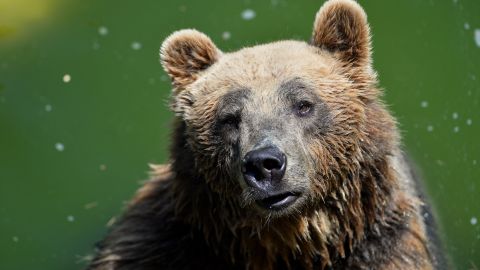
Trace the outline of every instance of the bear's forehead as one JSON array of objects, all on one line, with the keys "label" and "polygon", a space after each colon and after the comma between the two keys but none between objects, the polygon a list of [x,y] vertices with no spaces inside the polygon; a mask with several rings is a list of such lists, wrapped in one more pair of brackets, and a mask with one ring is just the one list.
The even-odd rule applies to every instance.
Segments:
[{"label": "bear's forehead", "polygon": [[208,73],[205,81],[221,82],[221,84],[234,84],[246,86],[250,88],[264,88],[270,85],[277,85],[282,82],[295,78],[303,78],[306,80],[314,80],[328,77],[337,73],[336,71],[339,65],[335,58],[315,47],[311,46],[304,42],[296,41],[281,41],[242,49],[236,52],[224,54]]}]

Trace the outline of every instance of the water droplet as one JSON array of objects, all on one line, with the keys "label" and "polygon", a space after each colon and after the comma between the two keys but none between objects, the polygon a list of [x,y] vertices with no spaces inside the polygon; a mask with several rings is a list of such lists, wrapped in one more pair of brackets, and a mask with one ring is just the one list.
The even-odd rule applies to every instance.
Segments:
[{"label": "water droplet", "polygon": [[99,168],[101,171],[105,171],[107,168],[108,167],[104,164],[101,164],[99,167]]},{"label": "water droplet", "polygon": [[100,49],[100,43],[96,41],[94,41],[92,47],[95,51],[96,50]]},{"label": "water droplet", "polygon": [[140,42],[136,41],[134,41],[133,43],[132,41],[131,48],[134,50],[140,50],[142,48],[142,44]]},{"label": "water droplet", "polygon": [[454,132],[457,133],[459,132],[460,128],[457,126],[456,125],[453,129]]},{"label": "water droplet", "polygon": [[452,119],[456,120],[456,118],[457,120],[459,116],[457,112],[453,112],[455,113],[452,113]]},{"label": "water droplet", "polygon": [[75,217],[73,215],[69,215],[68,217],[67,215],[67,221],[70,222],[74,222],[75,221]]},{"label": "water droplet", "polygon": [[106,36],[109,32],[108,28],[105,26],[100,26],[98,29],[98,31],[99,35],[104,36]]},{"label": "water droplet", "polygon": [[55,145],[55,149],[60,152],[63,152],[65,148],[63,144],[61,143],[56,143]]},{"label": "water droplet", "polygon": [[98,202],[91,202],[89,203],[88,203],[84,205],[84,209],[89,210],[98,206]]},{"label": "water droplet", "polygon": [[428,101],[422,101],[420,104],[421,107],[423,108],[427,108],[428,106]]},{"label": "water droplet", "polygon": [[474,34],[474,38],[477,46],[480,47],[480,29],[475,29]]},{"label": "water droplet", "polygon": [[434,128],[432,125],[428,125],[427,127],[427,131],[430,132],[431,132],[435,129]]},{"label": "water droplet", "polygon": [[465,30],[469,30],[470,28],[470,27],[469,23],[465,22],[464,24],[464,28]]},{"label": "water droplet", "polygon": [[476,225],[478,221],[476,217],[472,217],[470,220],[471,225]]},{"label": "water droplet", "polygon": [[45,111],[47,112],[51,112],[52,110],[52,105],[48,104],[46,105],[45,106]]},{"label": "water droplet", "polygon": [[108,227],[112,227],[115,223],[117,218],[115,217],[111,217],[108,221],[106,225]]},{"label": "water droplet", "polygon": [[231,37],[231,33],[227,31],[226,31],[222,33],[222,38],[225,40],[229,40]]},{"label": "water droplet", "polygon": [[184,13],[185,12],[187,11],[187,6],[183,5],[179,6],[179,11]]},{"label": "water droplet", "polygon": [[71,76],[69,74],[65,74],[63,77],[63,82],[65,83],[69,83],[71,80]]},{"label": "water droplet", "polygon": [[471,124],[472,126],[472,118],[471,120],[470,118],[466,120],[466,124],[470,126]]},{"label": "water droplet", "polygon": [[477,165],[477,160],[473,160],[472,163],[473,165]]},{"label": "water droplet", "polygon": [[254,10],[250,9],[246,9],[241,13],[241,17],[245,20],[251,20],[255,18],[256,14]]},{"label": "water droplet", "polygon": [[169,78],[165,75],[162,75],[161,78],[162,81],[167,81],[168,79]]},{"label": "water droplet", "polygon": [[15,241],[15,243],[19,242],[19,238],[17,236],[13,236],[12,239],[14,243]]}]

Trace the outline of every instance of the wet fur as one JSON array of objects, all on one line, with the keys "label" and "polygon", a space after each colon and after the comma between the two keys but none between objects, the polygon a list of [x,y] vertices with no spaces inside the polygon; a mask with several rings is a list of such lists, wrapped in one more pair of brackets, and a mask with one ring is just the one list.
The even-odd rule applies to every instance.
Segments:
[{"label": "wet fur", "polygon": [[[152,180],[146,183],[133,199],[123,217],[99,245],[97,254],[88,269],[406,269],[442,269],[445,265],[439,243],[435,242],[435,229],[427,206],[410,166],[400,148],[400,140],[395,121],[381,101],[375,73],[371,68],[370,36],[365,14],[358,4],[349,0],[331,0],[324,5],[317,15],[310,44],[294,41],[285,41],[248,48],[226,55],[216,48],[208,37],[194,30],[184,30],[171,35],[162,47],[162,62],[174,85],[172,108],[176,114],[170,165],[155,166]],[[240,184],[235,172],[239,171],[238,157],[250,146],[237,144],[238,133],[221,131],[223,118],[238,114],[252,122],[242,123],[246,129],[258,127],[263,123],[270,123],[277,130],[283,123],[268,120],[281,113],[272,109],[272,102],[283,109],[292,97],[277,98],[276,91],[287,92],[303,87],[318,99],[315,117],[303,133],[287,133],[290,141],[303,140],[305,144],[291,145],[302,159],[305,178],[310,180],[305,198],[288,212],[266,214],[251,208],[251,192]],[[280,57],[285,66],[276,65]]]}]

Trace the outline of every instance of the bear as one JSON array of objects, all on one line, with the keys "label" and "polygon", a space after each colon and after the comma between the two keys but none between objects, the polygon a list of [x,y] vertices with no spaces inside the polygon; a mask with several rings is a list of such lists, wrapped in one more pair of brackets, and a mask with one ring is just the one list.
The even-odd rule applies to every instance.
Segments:
[{"label": "bear", "polygon": [[396,121],[384,104],[376,73],[372,66],[372,51],[370,29],[364,9],[354,0],[327,0],[316,14],[311,41],[286,40],[243,48],[235,52],[223,53],[205,34],[193,29],[180,30],[167,37],[160,49],[161,64],[172,81],[171,108],[175,112],[169,162],[165,165],[152,165],[152,177],[140,189],[128,205],[124,214],[99,244],[87,269],[267,269],[445,269],[447,265],[432,213],[413,165],[403,151]]}]

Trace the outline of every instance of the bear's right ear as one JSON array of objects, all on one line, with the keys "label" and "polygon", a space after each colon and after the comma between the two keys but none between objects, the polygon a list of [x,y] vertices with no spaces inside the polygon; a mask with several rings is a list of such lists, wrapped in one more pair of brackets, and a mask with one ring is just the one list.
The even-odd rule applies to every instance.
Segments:
[{"label": "bear's right ear", "polygon": [[170,77],[176,94],[186,86],[190,84],[196,80],[201,72],[205,70],[217,61],[221,55],[221,51],[216,47],[209,37],[198,31],[191,29],[185,29],[173,33],[164,41],[160,49],[160,56],[162,65],[164,69]]}]

